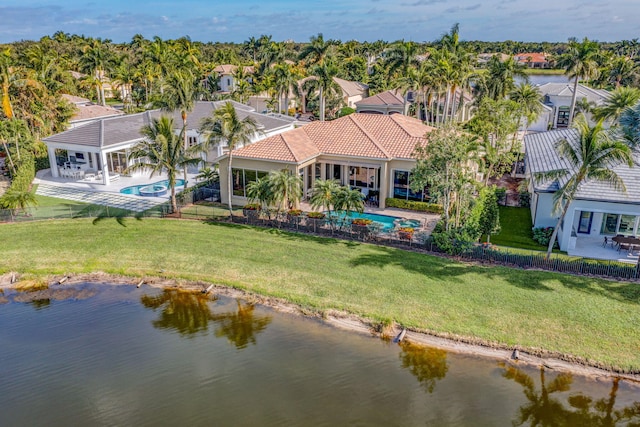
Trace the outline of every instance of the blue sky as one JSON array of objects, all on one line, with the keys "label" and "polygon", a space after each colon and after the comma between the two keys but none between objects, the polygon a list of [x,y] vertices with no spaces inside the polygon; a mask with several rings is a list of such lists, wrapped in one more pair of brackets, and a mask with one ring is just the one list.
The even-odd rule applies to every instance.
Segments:
[{"label": "blue sky", "polygon": [[117,42],[129,41],[137,32],[147,37],[176,38],[187,35],[193,40],[242,42],[252,36],[271,34],[275,40],[307,41],[310,36],[322,32],[326,38],[346,40],[372,41],[380,39],[391,41],[402,39],[418,41],[433,41],[458,21],[461,38],[467,40],[565,41],[570,37],[586,37],[602,41],[613,41],[640,37],[640,0],[340,0],[161,0],[157,1],[139,0],[78,1],[72,0],[0,0],[0,43],[26,39],[37,39],[58,31],[111,39]]}]

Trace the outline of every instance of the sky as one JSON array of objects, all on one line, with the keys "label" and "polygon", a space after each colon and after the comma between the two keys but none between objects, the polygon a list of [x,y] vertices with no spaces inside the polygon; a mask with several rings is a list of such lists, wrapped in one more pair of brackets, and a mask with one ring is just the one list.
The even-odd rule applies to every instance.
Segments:
[{"label": "sky", "polygon": [[420,42],[436,40],[456,23],[460,23],[460,37],[464,40],[566,41],[569,37],[588,38],[601,41],[615,41],[640,37],[640,0],[230,0],[226,1],[216,0],[112,0],[93,2],[70,0],[0,0],[0,43],[22,40],[36,40],[59,31],[111,40],[115,42],[128,42],[135,33],[150,38],[157,35],[164,39],[187,36],[196,41],[242,42],[262,34],[272,35],[274,40],[308,41],[311,36],[322,33],[326,39],[369,41],[379,40],[392,41],[403,39]]}]

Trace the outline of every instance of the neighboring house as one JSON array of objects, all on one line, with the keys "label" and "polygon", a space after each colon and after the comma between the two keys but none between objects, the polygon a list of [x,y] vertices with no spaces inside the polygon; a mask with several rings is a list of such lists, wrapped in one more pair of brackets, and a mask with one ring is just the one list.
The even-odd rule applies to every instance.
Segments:
[{"label": "neighboring house", "polygon": [[518,64],[526,66],[530,68],[546,69],[551,67],[549,60],[547,55],[543,53],[522,53],[514,55],[514,59]]},{"label": "neighboring house", "polygon": [[[342,184],[358,189],[373,202],[378,201],[380,207],[385,207],[385,198],[396,198],[421,201],[429,198],[423,191],[413,192],[409,187],[411,179],[410,173],[416,163],[413,153],[417,143],[425,143],[428,133],[435,129],[425,125],[419,120],[398,114],[392,115],[364,114],[355,113],[332,121],[317,122],[267,138],[233,152],[232,174],[233,178],[233,191],[232,204],[243,204],[247,203],[246,190],[248,184],[274,170],[286,169],[300,176],[303,181],[303,194],[307,197],[317,179],[336,179]],[[228,155],[219,160],[222,197],[222,201],[226,203],[229,197],[226,193],[227,185]]]},{"label": "neighboring house", "polygon": [[[566,83],[548,83],[537,86],[540,92],[543,96],[543,103],[553,109],[553,116],[551,122],[551,129],[564,128],[568,127],[570,109],[573,93],[574,84],[571,81]],[[576,102],[587,102],[591,107],[600,106],[610,97],[609,91],[590,88],[578,83]],[[586,117],[593,123],[590,113]],[[578,106],[575,111],[578,112]]]},{"label": "neighboring house", "polygon": [[335,77],[333,79],[336,84],[341,88],[342,94],[342,98],[345,106],[356,109],[356,103],[360,101],[369,96],[369,88],[366,84],[358,82],[353,81],[349,81]]},{"label": "neighboring house", "polygon": [[528,123],[528,128],[524,130],[524,126],[527,125],[523,117],[523,124],[521,128],[522,131],[533,132],[544,132],[549,130],[549,126],[553,123],[555,111],[553,107],[544,103],[540,103],[541,107],[541,110],[536,121],[532,123]]},{"label": "neighboring house", "polygon": [[[582,239],[600,239],[604,236],[629,235],[640,235],[640,168],[630,168],[622,165],[612,168],[623,181],[626,187],[626,193],[617,191],[607,184],[600,182],[584,182],[570,205],[558,235],[560,249],[571,252]],[[528,135],[525,138],[525,153],[526,174],[529,181],[529,190],[531,194],[531,208],[533,227],[555,227],[559,215],[552,215],[553,195],[565,182],[551,181],[537,184],[533,178],[536,173],[568,168],[568,163],[558,155],[554,147],[557,141],[564,139],[571,141],[578,139],[578,132],[574,129],[564,129]],[[636,162],[640,161],[640,156],[637,156]]]},{"label": "neighboring house", "polygon": [[[152,119],[167,115],[173,117],[177,134],[182,128],[182,119],[179,111],[167,113],[157,109],[141,113],[100,119],[43,139],[47,146],[52,176],[59,177],[61,168],[68,168],[101,176],[102,184],[109,185],[111,179],[123,173],[129,164],[128,156],[132,148],[144,138],[140,132],[142,127],[151,123]],[[255,135],[254,141],[294,128],[294,118],[276,117],[259,114],[249,107],[233,101],[220,101],[216,102],[196,102],[187,119],[187,138],[190,146],[202,143],[206,137],[198,131],[202,120],[206,117],[211,117],[214,111],[228,102],[232,102],[241,120],[250,115],[258,122],[260,133]],[[203,157],[203,161],[214,162],[226,152],[226,144],[215,146]],[[143,176],[144,170],[136,173]]]},{"label": "neighboring house", "polygon": [[72,95],[64,94],[63,93],[62,98],[75,106],[75,111],[69,122],[69,129],[77,127],[92,121],[98,120],[104,118],[119,116],[125,114],[120,110],[118,110],[109,106],[104,106],[95,104],[88,99]]},{"label": "neighboring house", "polygon": [[356,112],[360,113],[381,114],[389,115],[392,114],[404,114],[406,102],[398,90],[389,90],[384,92],[368,97],[356,102]]},{"label": "neighboring house", "polygon": [[[219,90],[222,92],[231,92],[236,89],[236,85],[235,74],[237,70],[238,66],[234,65],[226,64],[221,65],[217,65],[212,71],[217,74],[219,81]],[[250,76],[254,74],[254,67],[250,66],[244,66],[243,72],[248,76],[247,79],[250,83],[252,78]]]},{"label": "neighboring house", "polygon": [[477,64],[481,67],[485,67],[488,63],[492,57],[497,56],[501,60],[499,61],[503,62],[510,58],[510,55],[505,54],[501,53],[480,53],[479,55],[478,53],[476,60],[477,60]]}]

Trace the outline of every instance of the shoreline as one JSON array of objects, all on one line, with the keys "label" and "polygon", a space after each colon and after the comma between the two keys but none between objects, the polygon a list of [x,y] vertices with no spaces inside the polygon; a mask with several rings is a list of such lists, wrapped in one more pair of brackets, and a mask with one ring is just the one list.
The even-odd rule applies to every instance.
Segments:
[{"label": "shoreline", "polygon": [[[5,289],[19,289],[21,285],[32,286],[43,285],[48,289],[86,283],[113,285],[148,286],[157,288],[180,289],[190,291],[211,293],[231,298],[241,298],[253,304],[259,304],[282,313],[319,319],[327,325],[351,332],[368,335],[387,340],[397,337],[404,329],[400,324],[386,325],[346,312],[331,310],[322,312],[295,304],[282,299],[262,295],[227,286],[201,281],[188,281],[159,277],[144,277],[124,276],[99,272],[59,276],[39,276],[35,279],[22,279],[22,275],[16,272],[10,272],[0,276],[0,292]],[[573,356],[549,351],[542,349],[511,346],[470,337],[463,337],[431,331],[407,328],[404,337],[406,341],[455,353],[498,360],[515,366],[521,364],[532,367],[545,368],[553,371],[575,374],[597,380],[615,377],[640,384],[640,372],[620,372],[606,367],[599,363],[586,360]],[[512,356],[514,350],[518,350],[518,359],[514,360]]]}]

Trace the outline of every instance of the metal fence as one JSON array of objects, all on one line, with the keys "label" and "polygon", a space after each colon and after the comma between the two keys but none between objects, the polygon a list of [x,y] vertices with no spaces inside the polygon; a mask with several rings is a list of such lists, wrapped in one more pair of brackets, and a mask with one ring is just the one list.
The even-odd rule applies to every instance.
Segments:
[{"label": "metal fence", "polygon": [[[233,222],[256,226],[280,229],[296,232],[359,241],[417,251],[433,253],[444,255],[427,233],[419,231],[409,234],[394,232],[383,232],[369,226],[355,225],[348,222],[338,222],[326,219],[317,219],[300,216],[277,215],[272,218],[260,216],[255,212],[249,211],[233,217]],[[610,260],[600,260],[580,258],[573,259],[554,253],[548,260],[543,253],[521,253],[503,248],[487,247],[476,245],[461,251],[458,258],[527,269],[536,269],[563,273],[629,280],[640,280],[640,263],[633,264]],[[122,209],[94,206],[63,205],[31,208],[24,212],[15,212],[11,210],[0,210],[0,222],[20,222],[52,219],[133,217],[142,218],[162,218],[172,213],[169,204],[163,204],[142,212],[123,211]],[[184,219],[195,219],[218,220],[224,219],[228,214],[223,207],[217,207],[193,205],[181,208],[180,217]]]}]

